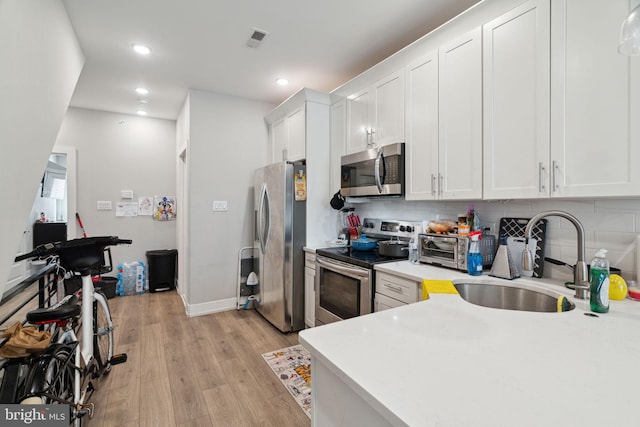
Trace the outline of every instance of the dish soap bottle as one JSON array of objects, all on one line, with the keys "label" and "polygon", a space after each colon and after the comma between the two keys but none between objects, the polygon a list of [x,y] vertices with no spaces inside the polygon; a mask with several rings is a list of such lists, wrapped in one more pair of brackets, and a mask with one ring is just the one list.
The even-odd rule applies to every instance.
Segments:
[{"label": "dish soap bottle", "polygon": [[595,255],[591,262],[589,275],[590,279],[590,305],[591,311],[598,313],[607,313],[609,310],[609,286],[610,282],[609,273],[609,263],[606,257],[607,249],[600,249]]},{"label": "dish soap bottle", "polygon": [[469,233],[470,242],[470,246],[469,251],[467,257],[467,266],[468,274],[473,276],[477,276],[482,275],[483,269],[483,258],[481,252],[480,254],[479,242],[481,235],[481,231],[473,231]]}]

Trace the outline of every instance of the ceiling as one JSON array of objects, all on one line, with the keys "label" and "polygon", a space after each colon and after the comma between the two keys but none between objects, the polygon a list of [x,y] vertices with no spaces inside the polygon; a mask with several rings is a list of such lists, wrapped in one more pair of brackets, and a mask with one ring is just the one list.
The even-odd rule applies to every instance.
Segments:
[{"label": "ceiling", "polygon": [[[70,105],[77,107],[132,114],[142,106],[150,117],[176,119],[189,89],[204,90],[279,104],[302,87],[329,92],[473,5],[480,0],[203,0],[62,0],[87,60]],[[269,33],[257,49],[246,45],[255,27]],[[133,42],[146,43],[153,51],[148,57],[140,57],[130,48]],[[149,95],[142,97],[133,91],[140,86],[149,88]],[[275,82],[278,77],[286,77],[290,84],[282,88]],[[145,106],[137,101],[144,97],[148,102]]]}]

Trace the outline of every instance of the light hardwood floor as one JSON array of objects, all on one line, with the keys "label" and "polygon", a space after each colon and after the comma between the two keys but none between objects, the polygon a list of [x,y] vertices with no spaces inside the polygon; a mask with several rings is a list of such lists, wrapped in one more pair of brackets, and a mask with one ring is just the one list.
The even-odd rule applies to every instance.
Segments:
[{"label": "light hardwood floor", "polygon": [[124,364],[115,366],[94,395],[96,406],[94,417],[85,425],[92,426],[309,426],[311,422],[260,356],[263,353],[297,344],[297,334],[282,334],[252,310],[230,311],[191,318],[187,318],[180,296],[174,291],[116,298],[109,300],[115,327],[115,352],[126,352],[129,360]]},{"label": "light hardwood floor", "polygon": [[[192,318],[187,317],[180,297],[175,291],[114,298],[109,301],[115,327],[115,351],[128,353],[128,362],[114,366],[110,374],[103,378],[92,399],[96,403],[93,419],[85,419],[84,425],[88,427],[113,426],[178,426],[182,427],[213,426],[310,426],[310,421],[262,358],[263,353],[297,344],[297,334],[282,334],[253,310],[235,310]],[[16,320],[23,319],[26,311],[37,306],[37,298],[15,316]],[[9,312],[11,303],[0,308],[0,316]],[[35,292],[35,286],[24,292]],[[24,300],[18,295],[15,302]]]}]

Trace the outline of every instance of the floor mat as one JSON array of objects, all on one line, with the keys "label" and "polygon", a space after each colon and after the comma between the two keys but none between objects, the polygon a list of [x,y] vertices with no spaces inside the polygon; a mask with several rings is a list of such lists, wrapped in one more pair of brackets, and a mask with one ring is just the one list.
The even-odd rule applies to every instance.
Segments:
[{"label": "floor mat", "polygon": [[293,346],[262,354],[265,361],[280,380],[309,418],[311,418],[311,354],[301,345]]}]

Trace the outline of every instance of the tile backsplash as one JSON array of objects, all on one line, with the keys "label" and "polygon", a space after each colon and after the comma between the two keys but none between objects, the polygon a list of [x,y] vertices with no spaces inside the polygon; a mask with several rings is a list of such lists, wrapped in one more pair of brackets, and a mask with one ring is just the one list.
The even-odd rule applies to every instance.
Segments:
[{"label": "tile backsplash", "polygon": [[[364,203],[348,203],[363,217],[411,220],[417,221],[439,219],[456,219],[458,214],[466,213],[469,202],[473,204],[479,215],[482,227],[490,227],[494,235],[498,233],[500,218],[505,217],[529,218],[540,211],[553,210],[561,210],[571,213],[579,219],[585,230],[586,259],[588,263],[599,248],[606,248],[611,266],[620,268],[625,279],[637,279],[636,250],[636,243],[640,230],[640,199],[594,199],[560,200],[553,199],[537,200],[477,201],[471,202],[457,201],[412,202],[392,198],[371,199]],[[576,229],[570,222],[561,217],[547,217],[548,222],[545,247],[545,255],[572,264],[577,260]],[[556,266],[547,262],[544,268],[544,276],[566,281],[572,277],[571,271],[564,267]],[[349,202],[357,202],[357,199],[349,199]]]}]

